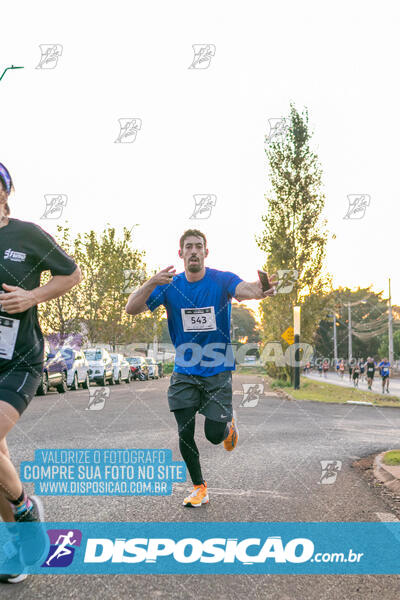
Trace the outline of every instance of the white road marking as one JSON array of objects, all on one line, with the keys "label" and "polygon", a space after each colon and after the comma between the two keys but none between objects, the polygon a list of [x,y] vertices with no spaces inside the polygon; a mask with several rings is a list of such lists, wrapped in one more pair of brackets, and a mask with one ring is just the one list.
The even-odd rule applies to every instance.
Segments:
[{"label": "white road marking", "polygon": [[373,406],[373,403],[364,401],[347,400],[346,403],[351,404],[364,405]]},{"label": "white road marking", "polygon": [[375,513],[382,522],[399,522],[399,519],[392,513],[383,513],[377,512]]},{"label": "white road marking", "polygon": [[[270,495],[277,498],[281,498],[286,500],[290,500],[292,498],[290,496],[279,494],[273,490],[246,490],[240,489],[218,488],[213,488],[211,487],[207,490],[211,493],[217,495],[223,495],[234,494],[240,496],[251,496],[260,494],[261,495]],[[174,484],[174,490],[188,489],[187,485]]]}]

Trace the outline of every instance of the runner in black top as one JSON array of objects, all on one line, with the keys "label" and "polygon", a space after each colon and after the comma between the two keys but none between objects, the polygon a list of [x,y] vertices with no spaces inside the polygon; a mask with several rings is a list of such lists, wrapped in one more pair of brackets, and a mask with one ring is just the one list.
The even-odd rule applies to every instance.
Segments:
[{"label": "runner in black top", "polygon": [[[27,496],[17,473],[10,459],[5,437],[16,423],[36,392],[39,384],[43,365],[44,343],[37,316],[37,304],[53,299],[64,294],[81,280],[80,270],[72,259],[60,248],[52,237],[41,228],[32,223],[11,218],[8,200],[13,187],[11,176],[5,166],[0,163],[0,437],[0,514],[5,522],[39,521],[42,516],[42,506],[37,498]],[[2,575],[0,581],[19,582],[26,578],[26,574]],[[45,285],[40,287],[40,274],[48,269],[54,277]],[[33,556],[26,556],[27,540],[22,539],[22,556],[26,564],[32,564]],[[35,544],[40,547],[40,533],[37,529]],[[15,526],[10,525],[10,531],[15,534]]]},{"label": "runner in black top", "polygon": [[367,379],[368,389],[371,390],[374,377],[375,369],[375,362],[373,358],[370,357],[369,356],[365,365]]}]

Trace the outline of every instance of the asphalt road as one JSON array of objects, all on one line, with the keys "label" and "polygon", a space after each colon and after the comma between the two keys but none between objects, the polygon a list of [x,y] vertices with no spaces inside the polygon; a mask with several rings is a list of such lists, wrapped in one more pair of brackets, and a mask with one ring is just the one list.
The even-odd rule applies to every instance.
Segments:
[{"label": "asphalt road", "polygon": [[[241,407],[242,383],[263,382],[262,376],[234,375],[234,399],[240,427],[240,441],[236,450],[228,454],[222,446],[213,446],[205,440],[202,430],[203,417],[198,417],[197,441],[201,454],[204,475],[209,485],[210,503],[200,509],[186,509],[181,504],[190,484],[174,484],[173,495],[166,497],[44,497],[47,521],[58,521],[376,521],[394,518],[385,502],[350,465],[355,459],[399,445],[400,409],[287,401],[269,392],[253,407]],[[280,575],[174,575],[120,575],[94,576],[40,575],[30,577],[24,584],[1,586],[0,597],[15,599],[125,599],[130,598],[257,599],[289,600],[374,599],[397,600],[400,594],[400,576]],[[172,448],[174,460],[180,460],[174,417],[168,410],[166,398],[169,376],[157,381],[137,382],[112,387],[102,410],[85,410],[88,404],[88,391],[69,392],[63,396],[53,392],[46,397],[36,397],[8,439],[12,459],[16,465],[22,460],[32,460],[36,448]],[[343,461],[334,485],[320,485],[322,460]]]}]

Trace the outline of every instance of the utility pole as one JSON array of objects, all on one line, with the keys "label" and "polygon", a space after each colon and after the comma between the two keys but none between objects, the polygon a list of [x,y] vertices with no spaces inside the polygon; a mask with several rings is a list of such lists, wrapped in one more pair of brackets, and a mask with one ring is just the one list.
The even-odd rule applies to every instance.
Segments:
[{"label": "utility pole", "polygon": [[393,329],[392,316],[391,293],[391,281],[389,277],[389,295],[388,326],[388,330],[389,352],[389,361],[392,368],[393,368]]},{"label": "utility pole", "polygon": [[348,358],[349,364],[351,363],[352,359],[352,332],[351,311],[351,306],[349,302],[347,306],[348,308]]},{"label": "utility pole", "polygon": [[334,364],[336,368],[336,366],[338,361],[337,348],[337,333],[336,318],[336,314],[335,312],[332,314],[327,315],[333,317],[333,333],[334,353]]},{"label": "utility pole", "polygon": [[335,368],[336,368],[338,360],[337,351],[337,339],[336,320],[336,313],[333,313],[333,331],[334,351],[334,360]]}]

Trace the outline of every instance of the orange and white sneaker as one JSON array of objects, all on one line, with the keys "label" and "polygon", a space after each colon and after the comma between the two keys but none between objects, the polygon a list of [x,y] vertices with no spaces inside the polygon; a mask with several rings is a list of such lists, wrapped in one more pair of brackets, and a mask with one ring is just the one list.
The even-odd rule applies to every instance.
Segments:
[{"label": "orange and white sneaker", "polygon": [[209,497],[207,491],[207,483],[205,482],[200,485],[195,485],[193,490],[191,494],[184,499],[183,504],[184,506],[193,507],[200,507],[204,504],[209,503]]},{"label": "orange and white sneaker", "polygon": [[228,436],[224,440],[224,446],[226,451],[232,451],[236,447],[239,437],[239,433],[237,423],[236,413],[237,412],[233,411],[233,415]]}]

